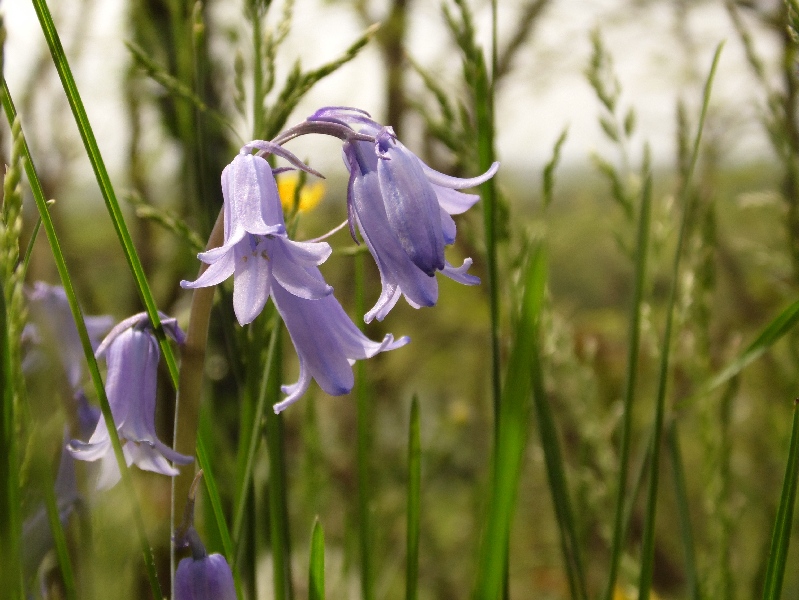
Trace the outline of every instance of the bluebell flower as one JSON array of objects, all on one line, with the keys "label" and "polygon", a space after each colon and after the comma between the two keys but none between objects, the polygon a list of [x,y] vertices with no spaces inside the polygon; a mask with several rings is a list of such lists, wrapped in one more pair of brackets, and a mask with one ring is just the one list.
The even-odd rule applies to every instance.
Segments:
[{"label": "bluebell flower", "polygon": [[184,558],[179,563],[175,578],[175,600],[236,600],[235,585],[230,567],[223,556],[217,553],[209,555],[193,553],[192,557]]},{"label": "bluebell flower", "polygon": [[[225,200],[224,244],[197,256],[210,267],[194,282],[181,281],[183,288],[205,287],[217,284],[234,275],[233,309],[240,324],[248,324],[260,314],[268,298],[272,298],[287,328],[299,358],[300,374],[298,382],[281,388],[289,396],[273,407],[277,413],[304,395],[312,378],[330,395],[348,394],[354,384],[351,366],[355,360],[369,358],[380,352],[400,347],[408,342],[407,337],[396,340],[389,334],[379,343],[364,336],[351,321],[333,295],[331,286],[327,285],[318,268],[331,254],[330,246],[323,242],[297,242],[288,238],[276,184],[269,164],[262,157],[248,153],[254,148],[279,154],[302,168],[308,169],[287,151],[273,144],[258,141],[249,143],[223,172],[222,183]],[[258,232],[250,223],[250,219],[256,221]]]},{"label": "bluebell flower", "polygon": [[[105,388],[118,433],[123,445],[123,452],[128,465],[135,464],[142,469],[173,476],[179,473],[168,461],[183,465],[193,462],[192,457],[179,454],[159,440],[156,434],[154,421],[155,415],[157,373],[160,351],[148,317],[145,313],[140,313],[121,322],[111,330],[96,351],[97,359],[105,357],[108,369]],[[76,459],[90,461],[100,460],[97,489],[111,488],[121,478],[104,418],[99,420],[88,443],[74,440],[69,444],[69,450]],[[178,343],[183,343],[184,335],[174,319],[164,317],[161,322],[165,332]]]},{"label": "bluebell flower", "polygon": [[175,600],[236,600],[236,591],[231,569],[224,557],[217,553],[209,555],[193,525],[196,489],[203,472],[199,470],[191,486],[184,516],[184,521],[174,541],[176,547],[180,548],[188,546],[192,555],[180,561],[175,576]]},{"label": "bluebell flower", "polygon": [[468,258],[457,269],[444,258],[444,246],[455,243],[456,227],[451,215],[463,213],[478,200],[479,196],[457,191],[476,186],[493,177],[499,166],[497,162],[482,176],[469,179],[451,177],[431,169],[397,139],[391,127],[383,127],[360,110],[338,107],[329,107],[318,110],[309,120],[351,124],[359,127],[358,133],[372,137],[373,142],[356,139],[347,140],[344,145],[345,160],[350,173],[348,192],[348,210],[351,228],[357,226],[378,267],[381,276],[382,292],[376,304],[365,316],[366,322],[384,318],[402,295],[415,308],[435,305],[439,288],[434,276],[437,271],[463,284],[472,285],[479,283],[479,279],[466,273],[473,262]]},{"label": "bluebell flower", "polygon": [[[42,366],[48,353],[56,354],[72,391],[76,392],[87,376],[86,361],[79,336],[64,289],[60,286],[52,286],[42,282],[35,282],[32,288],[26,291],[27,300],[32,322],[27,325],[23,335],[27,340],[34,342],[23,362],[23,369],[28,372]],[[85,316],[84,319],[93,349],[97,347],[103,335],[109,331],[113,325],[113,317],[106,316]]]}]

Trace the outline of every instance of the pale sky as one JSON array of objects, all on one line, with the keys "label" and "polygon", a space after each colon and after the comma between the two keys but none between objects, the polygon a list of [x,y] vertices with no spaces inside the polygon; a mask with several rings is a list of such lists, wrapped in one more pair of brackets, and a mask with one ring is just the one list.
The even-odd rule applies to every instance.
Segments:
[{"label": "pale sky", "polygon": [[[516,72],[506,81],[497,102],[498,152],[505,167],[519,173],[539,173],[550,156],[555,139],[567,124],[571,130],[563,152],[563,162],[575,166],[587,164],[590,151],[609,152],[598,125],[599,105],[583,74],[590,55],[589,30],[599,26],[612,53],[623,90],[622,107],[635,106],[638,116],[638,136],[631,149],[635,155],[645,139],[651,143],[656,163],[673,164],[675,99],[681,94],[695,108],[715,47],[721,40],[727,40],[716,78],[712,106],[724,116],[730,139],[729,158],[740,161],[769,155],[768,143],[757,120],[757,103],[762,101],[744,58],[741,45],[720,2],[705,3],[689,12],[689,31],[695,50],[689,57],[675,43],[675,15],[670,2],[636,8],[621,0],[554,0],[535,30],[533,43],[520,53]],[[126,3],[121,0],[95,0],[88,26],[81,31],[82,55],[73,68],[91,121],[112,175],[121,171],[126,134],[120,82],[128,56],[120,32]],[[308,68],[337,56],[360,32],[361,24],[343,5],[319,0],[296,0],[294,28],[284,52],[286,68],[299,56]],[[354,61],[316,87],[289,121],[299,121],[321,105],[349,105],[364,108],[379,118],[382,111],[380,94],[383,87],[377,51],[369,48]],[[409,43],[414,58],[441,74],[444,81],[457,81],[461,67],[445,33],[438,3],[415,1]],[[1,4],[7,24],[6,73],[12,93],[21,87],[44,43],[31,3],[17,0]],[[61,32],[68,49],[72,47],[77,2],[51,2],[62,24]],[[215,15],[231,28],[244,25],[239,1],[216,5]],[[515,23],[517,2],[500,1],[500,40],[504,40]],[[322,170],[341,159],[337,156],[315,156],[312,149],[296,142],[294,152],[311,158]],[[488,44],[488,2],[481,2],[477,15],[482,40]],[[756,39],[759,50],[767,57],[776,55],[777,49],[762,35]],[[232,70],[233,56],[225,46],[216,46],[221,61],[229,60]],[[275,2],[276,15],[281,3]]]}]

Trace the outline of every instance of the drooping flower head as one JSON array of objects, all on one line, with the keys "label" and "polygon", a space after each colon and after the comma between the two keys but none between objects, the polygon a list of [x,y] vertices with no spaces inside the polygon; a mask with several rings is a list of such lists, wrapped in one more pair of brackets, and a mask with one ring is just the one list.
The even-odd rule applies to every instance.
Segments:
[{"label": "drooping flower head", "polygon": [[369,136],[372,140],[350,139],[344,143],[345,161],[350,172],[348,191],[348,212],[353,238],[356,224],[376,262],[381,275],[382,293],[376,304],[365,316],[366,322],[384,318],[403,294],[412,307],[431,306],[436,303],[438,290],[434,276],[437,271],[463,284],[472,285],[479,283],[479,279],[466,273],[472,262],[468,257],[460,268],[452,267],[444,257],[444,247],[455,242],[456,227],[451,215],[463,213],[477,201],[480,197],[456,191],[476,186],[492,177],[498,169],[498,162],[481,176],[469,179],[454,178],[432,170],[398,140],[392,128],[382,126],[360,110],[342,107],[327,107],[316,112],[308,120],[354,125],[361,135]]},{"label": "drooping flower head", "polygon": [[348,393],[353,385],[352,363],[401,346],[408,342],[407,337],[396,340],[389,333],[380,343],[367,339],[354,325],[332,294],[332,287],[326,284],[318,268],[332,252],[330,246],[323,242],[297,242],[288,238],[276,185],[271,168],[264,158],[248,153],[253,149],[272,152],[290,160],[294,165],[315,174],[288,151],[272,143],[257,141],[249,143],[223,172],[222,183],[225,202],[224,212],[225,220],[223,245],[197,256],[210,267],[194,282],[181,281],[183,288],[205,287],[217,284],[234,275],[234,311],[240,324],[248,324],[259,315],[270,296],[288,329],[300,361],[300,375],[297,383],[281,388],[289,396],[273,408],[279,412],[302,396],[308,388],[311,379],[315,379],[323,390],[332,395]]},{"label": "drooping flower head", "polygon": [[[121,322],[111,330],[96,351],[97,358],[105,358],[108,368],[105,388],[118,434],[123,444],[123,452],[128,465],[135,464],[142,469],[173,476],[179,473],[169,462],[184,465],[193,462],[192,457],[179,454],[158,439],[154,425],[155,412],[157,373],[160,351],[148,317],[145,313],[140,313]],[[75,439],[69,445],[69,450],[76,459],[90,461],[100,460],[97,489],[111,488],[121,478],[104,418],[99,420],[87,444]],[[183,343],[184,336],[175,319],[162,316],[162,325],[166,334],[178,343]]]},{"label": "drooping flower head", "polygon": [[189,546],[192,556],[182,559],[178,566],[175,577],[175,600],[236,600],[236,591],[231,569],[224,557],[217,553],[209,555],[193,525],[196,488],[202,473],[201,469],[197,474],[191,487],[182,526],[174,541],[176,547],[180,548]]}]

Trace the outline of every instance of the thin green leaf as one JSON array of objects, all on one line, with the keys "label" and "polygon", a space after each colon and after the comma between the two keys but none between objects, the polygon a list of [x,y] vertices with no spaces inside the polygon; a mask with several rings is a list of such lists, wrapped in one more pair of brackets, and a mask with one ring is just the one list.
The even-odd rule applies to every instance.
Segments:
[{"label": "thin green leaf", "polygon": [[[274,595],[275,600],[290,600],[293,596],[293,590],[291,568],[291,550],[288,511],[284,423],[282,414],[276,414],[271,409],[265,414],[266,422],[263,432],[268,450],[269,470],[269,479],[268,483],[270,538],[272,552]],[[276,364],[270,376],[268,395],[271,405],[279,401],[281,392],[280,383],[280,343],[282,328],[276,327],[272,337],[277,338]]]},{"label": "thin green leaf", "polygon": [[[151,588],[156,600],[162,600],[163,596],[158,582],[153,553],[148,541],[140,508],[122,449],[108,400],[83,317],[72,283],[41,185],[24,135],[21,135],[26,175],[46,233],[61,282],[64,289],[79,336],[95,391],[97,395],[126,492],[132,503],[134,520]],[[17,117],[15,108],[7,86],[7,82],[3,80],[2,104],[10,126]],[[171,351],[171,347],[167,343],[166,347]]]},{"label": "thin green leaf", "polygon": [[197,233],[189,227],[187,223],[177,215],[165,209],[148,204],[139,194],[133,192],[124,195],[124,199],[128,201],[135,209],[136,216],[142,219],[150,220],[160,225],[165,229],[173,234],[187,246],[191,251],[196,253],[201,252],[205,249],[205,244]]},{"label": "thin green leaf", "polygon": [[[210,460],[207,445],[209,441],[207,427],[200,427],[197,439],[197,454],[199,466],[203,471],[203,475],[211,503],[212,510],[215,515],[217,524],[221,523],[225,523],[224,513],[218,488],[214,479],[208,479]],[[231,564],[234,558],[233,546],[227,526],[219,529],[223,550],[227,559]]]},{"label": "thin green leaf", "polygon": [[572,599],[587,600],[588,596],[584,569],[580,552],[580,547],[567,484],[565,467],[558,439],[558,434],[551,407],[548,401],[544,385],[538,345],[534,343],[531,348],[533,401],[536,413],[549,484],[558,525],[563,557],[570,589],[570,595]]},{"label": "thin green leaf", "polygon": [[637,238],[635,252],[635,268],[634,291],[629,313],[628,348],[623,406],[620,452],[613,535],[611,546],[611,556],[608,580],[604,595],[605,600],[611,600],[616,586],[616,580],[624,544],[624,500],[627,494],[633,406],[638,372],[638,359],[640,343],[640,322],[644,283],[646,278],[647,258],[648,254],[652,191],[652,175],[648,173],[643,187],[638,221]]},{"label": "thin green leaf", "polygon": [[797,485],[799,478],[799,401],[795,402],[790,446],[778,511],[773,531],[766,572],[763,596],[763,600],[780,600],[792,530],[794,508],[796,503]]},{"label": "thin green leaf", "polygon": [[666,322],[661,353],[654,419],[654,433],[652,443],[652,459],[641,554],[641,573],[639,581],[639,600],[648,600],[651,591],[654,566],[655,528],[659,474],[659,461],[665,406],[674,311],[677,295],[681,260],[684,247],[685,234],[688,224],[688,216],[691,212],[689,204],[692,197],[690,193],[691,180],[698,158],[700,144],[714,77],[724,43],[722,42],[717,47],[704,88],[702,107],[688,171],[680,190],[683,212],[672,268],[670,292],[666,310]]},{"label": "thin green leaf", "polygon": [[287,78],[286,82],[275,103],[265,116],[263,131],[256,137],[264,139],[271,139],[276,136],[283,127],[290,114],[304,95],[319,81],[356,57],[361,50],[368,44],[379,28],[379,24],[375,24],[366,29],[364,33],[338,58],[325,64],[318,68],[304,73],[297,62]]},{"label": "thin green leaf", "polygon": [[418,398],[415,394],[412,400],[409,429],[408,454],[408,484],[407,543],[406,576],[406,600],[416,600],[418,595],[419,553],[420,519],[421,456],[419,407]]},{"label": "thin green leaf", "polygon": [[166,338],[160,320],[157,307],[145,275],[143,268],[128,230],[92,129],[50,12],[45,0],[32,0],[38,18],[84,145],[117,235],[123,248],[127,262],[132,273],[139,293],[153,327],[175,388],[178,382],[178,371],[173,351]]},{"label": "thin green leaf", "polygon": [[309,570],[309,600],[324,600],[325,596],[324,565],[324,535],[323,530],[318,518],[315,521],[312,533]]},{"label": "thin green leaf", "polygon": [[568,135],[568,126],[562,131],[553,148],[553,152],[552,157],[543,170],[543,180],[542,189],[543,206],[546,210],[553,200],[554,180],[555,170],[560,160],[562,147],[566,140]]},{"label": "thin green leaf", "polygon": [[[373,568],[371,518],[370,503],[371,505],[370,474],[370,412],[371,400],[368,393],[364,361],[358,361],[355,366],[356,424],[357,447],[356,448],[358,493],[357,502],[357,516],[358,522],[361,576],[361,588],[362,600],[372,600],[374,596],[374,577]],[[355,269],[355,310],[357,314],[365,314],[364,255],[359,254],[354,257]],[[358,319],[359,326],[363,329],[363,321]]]},{"label": "thin green leaf", "polygon": [[247,450],[243,474],[236,497],[233,526],[233,539],[238,547],[241,538],[247,500],[247,492],[249,488],[255,463],[255,456],[261,437],[259,433],[261,429],[266,410],[268,391],[268,383],[273,374],[278,335],[276,333],[279,324],[276,319],[272,319],[271,327],[272,331],[267,351],[255,412],[252,421],[252,429],[248,437],[249,443]]},{"label": "thin green leaf", "polygon": [[542,305],[546,278],[546,254],[540,246],[533,251],[524,274],[524,287],[520,317],[513,343],[499,412],[494,461],[494,471],[489,502],[487,523],[481,548],[475,595],[478,600],[497,600],[501,597],[504,584],[510,526],[515,503],[522,460],[528,436],[531,404],[529,400],[532,388],[531,363],[536,355],[537,335],[537,323]]},{"label": "thin green leaf", "polygon": [[671,463],[676,502],[685,562],[686,587],[692,600],[699,600],[702,598],[694,548],[695,547],[693,531],[690,515],[690,510],[685,473],[680,446],[676,420],[672,420],[667,431],[667,441],[669,449],[669,455]]},{"label": "thin green leaf", "polygon": [[789,331],[799,322],[799,299],[786,308],[772,321],[766,326],[752,343],[737,357],[719,373],[703,386],[697,395],[704,395],[730,380],[737,375],[747,366],[758,358]]},{"label": "thin green leaf", "polygon": [[133,42],[125,41],[125,45],[131,53],[137,65],[143,69],[149,77],[161,85],[170,93],[189,102],[201,113],[208,115],[219,124],[233,133],[240,140],[235,128],[225,116],[209,106],[187,86],[174,77],[164,68],[151,59],[146,51]]},{"label": "thin green leaf", "polygon": [[40,476],[44,483],[43,487],[46,510],[63,583],[66,600],[77,600],[77,594],[74,575],[62,523],[60,518],[54,484],[55,479],[48,466],[42,465]]}]

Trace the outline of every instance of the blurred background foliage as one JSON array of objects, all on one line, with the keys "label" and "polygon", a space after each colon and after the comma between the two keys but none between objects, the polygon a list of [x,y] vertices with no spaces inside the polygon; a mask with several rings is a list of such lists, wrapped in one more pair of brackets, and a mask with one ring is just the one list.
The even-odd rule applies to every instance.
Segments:
[{"label": "blurred background foliage", "polygon": [[[218,175],[245,140],[268,139],[314,110],[309,102],[341,104],[368,97],[374,117],[389,124],[431,165],[457,176],[477,173],[474,41],[482,39],[493,77],[500,159],[498,245],[502,353],[508,351],[519,268],[531,239],[548,241],[550,272],[543,328],[545,386],[558,423],[591,595],[603,589],[610,544],[638,204],[650,154],[654,182],[649,272],[644,293],[638,397],[633,417],[632,484],[645,455],[674,246],[681,210],[677,197],[713,45],[727,38],[692,189],[694,199],[681,273],[667,407],[668,420],[678,423],[702,591],[707,598],[744,598],[760,593],[784,469],[799,362],[797,334],[791,331],[728,385],[704,394],[703,385],[745,348],[799,291],[799,154],[797,50],[785,4],[775,1],[618,0],[590,10],[585,3],[556,0],[503,0],[496,51],[492,56],[487,3],[444,2],[444,9],[418,0],[297,2],[258,0],[148,0],[120,4],[124,17],[107,51],[124,73],[108,73],[102,56],[87,54],[83,28],[102,8],[96,0],[51,3],[73,64],[102,72],[98,80],[118,85],[125,120],[103,130],[100,143],[120,168],[111,175],[126,200],[137,248],[161,309],[185,320],[189,297],[176,283],[195,275],[197,244],[203,245],[222,202]],[[493,428],[489,308],[486,287],[461,288],[442,278],[438,307],[414,311],[402,301],[386,321],[366,327],[369,336],[410,335],[412,346],[368,361],[372,407],[370,475],[376,598],[403,596],[407,424],[411,397],[418,394],[421,417],[422,479],[420,598],[465,598],[471,592],[486,504]],[[39,39],[12,89],[63,244],[85,312],[122,318],[142,309],[87,170],[45,46]],[[328,597],[359,597],[354,398],[325,396],[314,387],[285,417],[288,491],[296,597],[305,596],[303,572],[315,515],[325,526]],[[516,598],[566,598],[568,593],[537,428],[531,426],[510,542],[509,595]],[[226,509],[232,511],[242,407],[239,403],[248,331],[231,325],[228,285],[222,287],[213,323],[202,425],[211,431],[216,474]],[[131,590],[129,598],[147,595],[136,544],[114,490],[95,500],[91,527],[104,538],[91,549],[97,589]],[[672,484],[663,483],[658,514],[654,588],[661,598],[690,597]],[[346,182],[334,144],[290,147],[326,174],[324,201],[299,217],[298,239],[314,238],[345,218]],[[268,472],[260,459],[252,490],[250,571],[260,598],[271,597],[264,511]],[[135,477],[162,570],[168,569],[169,481],[138,472]],[[322,269],[340,299],[354,298],[353,244],[345,228],[329,241],[337,250]],[[474,272],[486,279],[482,217],[478,208],[458,219],[459,239],[448,258],[474,257]],[[324,36],[329,25],[308,15],[315,11],[349,21],[353,36],[323,61],[307,61],[304,53]],[[633,503],[618,595],[635,584],[645,499]],[[532,87],[577,89],[585,100],[552,116],[538,108]],[[64,415],[52,413],[53,382],[30,390],[34,419],[45,431],[58,432]],[[627,61],[660,17],[655,44],[677,66],[651,60]],[[27,281],[57,279],[42,238],[35,245]],[[543,168],[562,130],[565,152],[545,193]],[[657,109],[649,107],[635,74],[646,68],[659,91]],[[342,63],[335,93],[300,97]],[[418,47],[420,18],[435,21],[435,51]],[[163,440],[171,436],[170,391],[164,387],[159,417]],[[520,118],[553,122],[550,137],[538,137]],[[31,237],[36,217],[26,196],[22,245]],[[378,272],[368,265],[366,304],[377,298]],[[784,597],[799,595],[799,574],[788,567]],[[726,24],[718,37],[696,23],[710,15]],[[283,382],[296,374],[292,349],[286,344]],[[206,504],[209,549],[221,548]],[[10,133],[3,127],[3,162],[9,164]],[[740,80],[724,87],[725,73],[737,69]],[[663,480],[671,482],[670,464],[662,463]],[[505,130],[522,129],[522,144]],[[314,29],[293,30],[298,20]]]}]

